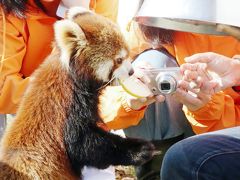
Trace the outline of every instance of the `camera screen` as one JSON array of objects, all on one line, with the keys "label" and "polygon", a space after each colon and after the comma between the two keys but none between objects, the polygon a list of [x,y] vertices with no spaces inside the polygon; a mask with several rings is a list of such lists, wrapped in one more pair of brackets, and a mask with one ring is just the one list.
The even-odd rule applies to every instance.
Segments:
[{"label": "camera screen", "polygon": [[170,83],[161,83],[161,90],[170,90]]}]

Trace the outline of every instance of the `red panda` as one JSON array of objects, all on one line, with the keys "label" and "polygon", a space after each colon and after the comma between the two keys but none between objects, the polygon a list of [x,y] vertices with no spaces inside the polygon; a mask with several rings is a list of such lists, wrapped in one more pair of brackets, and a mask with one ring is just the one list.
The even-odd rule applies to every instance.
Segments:
[{"label": "red panda", "polygon": [[85,165],[92,166],[99,168],[105,168],[111,165],[139,165],[147,161],[152,157],[154,149],[153,145],[149,142],[143,140],[123,138],[105,131],[97,126],[97,122],[101,121],[98,108],[99,100],[101,93],[101,88],[110,81],[113,77],[120,76],[130,76],[133,72],[131,64],[128,60],[128,47],[117,26],[109,20],[101,16],[79,8],[73,8],[69,10],[67,19],[58,21],[54,26],[55,36],[54,50],[33,74],[31,78],[31,82],[24,96],[17,113],[14,121],[7,129],[3,137],[0,148],[0,179],[5,179],[9,180],[14,179],[51,179],[65,179],[69,180],[76,179],[81,179],[81,170]]}]

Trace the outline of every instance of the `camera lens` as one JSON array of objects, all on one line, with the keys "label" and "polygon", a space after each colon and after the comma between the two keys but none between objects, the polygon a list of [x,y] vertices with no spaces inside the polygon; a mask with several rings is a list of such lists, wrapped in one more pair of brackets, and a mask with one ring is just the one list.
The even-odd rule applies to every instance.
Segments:
[{"label": "camera lens", "polygon": [[170,74],[166,73],[159,73],[159,74],[156,79],[158,90],[161,92],[159,93],[165,94],[169,94],[173,93],[176,89],[177,85],[176,79]]},{"label": "camera lens", "polygon": [[171,84],[167,82],[164,82],[160,84],[161,90],[170,90],[171,88]]}]

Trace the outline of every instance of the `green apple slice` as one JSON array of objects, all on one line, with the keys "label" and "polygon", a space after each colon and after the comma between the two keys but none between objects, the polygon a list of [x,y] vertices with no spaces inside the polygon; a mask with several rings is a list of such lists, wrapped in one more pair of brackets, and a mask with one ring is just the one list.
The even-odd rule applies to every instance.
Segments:
[{"label": "green apple slice", "polygon": [[134,76],[130,76],[130,77],[124,80],[123,81],[119,79],[119,82],[122,87],[126,92],[132,96],[139,98],[142,98],[147,97],[152,95],[152,93],[149,88],[145,84],[135,77]]}]

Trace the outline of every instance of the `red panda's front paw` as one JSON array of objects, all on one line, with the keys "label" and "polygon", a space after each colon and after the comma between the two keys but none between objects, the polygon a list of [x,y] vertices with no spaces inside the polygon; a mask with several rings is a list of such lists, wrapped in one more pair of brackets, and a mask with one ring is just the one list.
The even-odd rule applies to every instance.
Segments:
[{"label": "red panda's front paw", "polygon": [[135,165],[141,165],[150,160],[151,160],[154,154],[155,148],[153,144],[149,142],[145,141],[139,142],[141,141],[137,142],[140,144],[135,144],[136,146],[130,150],[132,151],[131,153],[134,166]]}]

